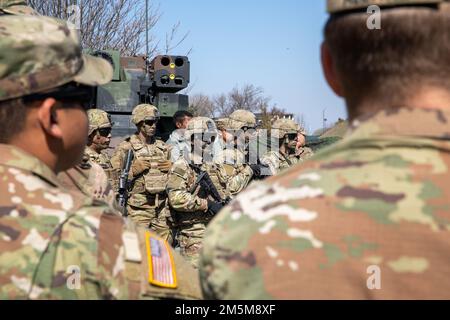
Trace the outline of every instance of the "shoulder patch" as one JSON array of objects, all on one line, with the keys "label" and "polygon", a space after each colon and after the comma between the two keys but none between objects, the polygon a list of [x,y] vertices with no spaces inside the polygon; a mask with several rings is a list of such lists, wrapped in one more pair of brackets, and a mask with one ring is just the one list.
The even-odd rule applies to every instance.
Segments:
[{"label": "shoulder patch", "polygon": [[184,161],[184,160],[179,159],[181,160],[176,161],[172,167],[171,172],[183,179],[187,179],[188,175],[189,166]]},{"label": "shoulder patch", "polygon": [[152,234],[146,230],[145,237],[148,265],[148,282],[155,286],[175,289],[177,286],[176,269],[172,253],[167,242],[152,235]]},{"label": "shoulder patch", "polygon": [[124,245],[125,257],[127,261],[134,262],[141,262],[142,260],[141,252],[140,250],[138,236],[135,232],[127,231],[126,231],[122,234],[122,238]]}]

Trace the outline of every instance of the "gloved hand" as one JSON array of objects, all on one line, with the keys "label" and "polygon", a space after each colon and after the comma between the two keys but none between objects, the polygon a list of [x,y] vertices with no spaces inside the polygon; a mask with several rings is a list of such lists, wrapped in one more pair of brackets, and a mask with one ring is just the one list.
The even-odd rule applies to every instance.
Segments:
[{"label": "gloved hand", "polygon": [[169,160],[163,160],[158,162],[158,168],[161,172],[168,173],[172,166],[172,162]]},{"label": "gloved hand", "polygon": [[224,207],[221,203],[210,200],[208,200],[208,213],[214,216],[215,215]]},{"label": "gloved hand", "polygon": [[253,175],[256,177],[260,177],[261,175],[261,166],[258,164],[250,164],[250,166],[253,172]]},{"label": "gloved hand", "polygon": [[257,180],[263,180],[268,177],[262,174],[263,169],[270,168],[266,165],[262,164],[251,164],[250,166],[253,172],[253,178]]},{"label": "gloved hand", "polygon": [[146,160],[140,159],[135,159],[132,164],[131,169],[132,174],[134,177],[140,174],[151,167],[151,162]]}]

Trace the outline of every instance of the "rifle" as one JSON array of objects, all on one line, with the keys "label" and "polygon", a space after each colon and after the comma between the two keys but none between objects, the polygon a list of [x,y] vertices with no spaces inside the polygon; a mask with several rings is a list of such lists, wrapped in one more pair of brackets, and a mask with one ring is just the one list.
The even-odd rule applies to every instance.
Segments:
[{"label": "rifle", "polygon": [[192,188],[191,189],[192,192],[196,189],[198,185],[200,185],[204,192],[205,192],[213,198],[216,202],[222,204],[220,205],[225,206],[232,200],[229,196],[225,199],[223,199],[212,181],[210,175],[205,171],[200,168],[200,166],[196,165],[191,165],[194,170],[198,175],[197,179]]},{"label": "rifle", "polygon": [[129,182],[128,177],[130,172],[131,166],[134,156],[133,150],[129,149],[127,154],[125,163],[124,163],[119,180],[119,184],[118,197],[119,206],[122,208],[122,213],[124,217],[128,216],[127,209]]}]

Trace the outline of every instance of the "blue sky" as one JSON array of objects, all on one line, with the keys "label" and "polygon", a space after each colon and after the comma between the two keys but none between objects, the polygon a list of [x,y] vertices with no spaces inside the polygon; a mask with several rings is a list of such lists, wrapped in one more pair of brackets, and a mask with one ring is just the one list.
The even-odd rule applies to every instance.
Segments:
[{"label": "blue sky", "polygon": [[336,97],[326,84],[320,66],[320,45],[322,41],[322,29],[327,17],[325,10],[325,0],[282,0],[278,1],[260,0],[160,0],[160,7],[162,16],[153,33],[163,41],[166,33],[174,23],[181,21],[180,33],[190,31],[189,38],[176,50],[176,54],[185,54],[190,48],[194,49],[190,55],[191,67],[191,94],[198,93],[213,95],[229,91],[237,85],[252,84],[264,88],[266,95],[272,97],[272,102],[292,113],[304,115],[310,132],[322,126],[322,113],[324,109],[329,123],[336,121],[339,117],[346,118],[346,112],[342,99]]}]

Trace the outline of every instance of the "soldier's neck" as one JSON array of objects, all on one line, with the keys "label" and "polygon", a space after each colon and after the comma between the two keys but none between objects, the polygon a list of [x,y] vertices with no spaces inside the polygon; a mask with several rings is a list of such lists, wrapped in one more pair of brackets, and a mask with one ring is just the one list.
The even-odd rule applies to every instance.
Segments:
[{"label": "soldier's neck", "polygon": [[102,150],[102,148],[97,145],[93,144],[89,144],[91,145],[88,145],[88,149],[89,148],[93,151],[98,154],[100,154]]},{"label": "soldier's neck", "polygon": [[[62,171],[69,169],[67,168],[62,168],[61,162],[58,153],[57,148],[58,148],[57,144],[51,142],[47,142],[45,138],[41,137],[40,135],[23,133],[18,136],[12,139],[9,144],[22,150],[37,158],[50,168],[54,173],[58,173]],[[31,140],[34,143],[30,143]]]},{"label": "soldier's neck", "polygon": [[138,137],[143,143],[148,144],[152,144],[154,143],[156,138],[154,137],[156,136],[148,136],[144,134],[141,132],[139,132],[138,135]]},{"label": "soldier's neck", "polygon": [[393,109],[393,110],[404,107],[418,109],[441,110],[450,110],[450,91],[445,89],[432,86],[422,86],[415,90],[411,90],[407,96],[402,101],[391,101],[390,96],[381,96],[376,99],[372,97],[355,104],[347,100],[347,109],[350,122],[361,116],[372,114],[385,109]]},{"label": "soldier's neck", "polygon": [[282,144],[281,145],[279,149],[279,151],[283,156],[287,156],[288,154],[288,150],[285,145],[284,143]]}]

